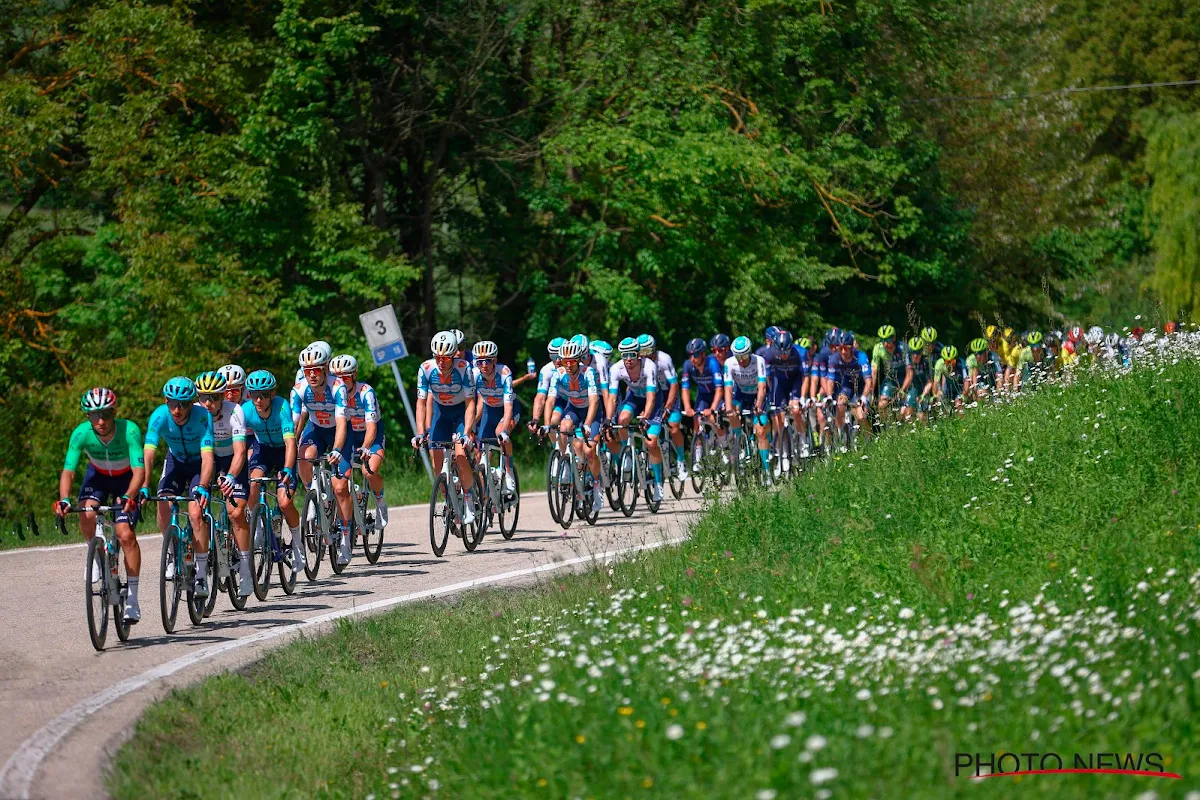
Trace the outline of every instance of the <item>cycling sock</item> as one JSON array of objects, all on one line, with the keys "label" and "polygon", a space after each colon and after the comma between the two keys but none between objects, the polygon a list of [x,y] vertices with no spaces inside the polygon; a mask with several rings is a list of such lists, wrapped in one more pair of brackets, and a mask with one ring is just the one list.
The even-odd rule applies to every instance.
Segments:
[{"label": "cycling sock", "polygon": [[684,449],[682,445],[675,445],[674,449],[678,463],[683,463],[685,460],[685,454]]},{"label": "cycling sock", "polygon": [[249,551],[239,550],[239,555],[240,561],[239,565],[241,573],[241,578],[244,580],[249,578],[251,573],[250,564],[250,555]]},{"label": "cycling sock", "polygon": [[197,579],[207,579],[207,569],[208,553],[206,552],[202,554],[198,552],[195,556],[195,561],[196,575]]},{"label": "cycling sock", "polygon": [[380,490],[379,492],[375,493],[376,500],[379,505],[384,505],[384,490]]},{"label": "cycling sock", "polygon": [[764,469],[769,468],[769,450],[763,449],[759,449],[759,453]]},{"label": "cycling sock", "polygon": [[138,595],[139,577],[135,576],[130,576],[127,580],[127,595],[129,604],[136,604],[138,600]]},{"label": "cycling sock", "polygon": [[655,483],[660,484],[663,482],[663,468],[661,463],[651,464],[651,470]]}]

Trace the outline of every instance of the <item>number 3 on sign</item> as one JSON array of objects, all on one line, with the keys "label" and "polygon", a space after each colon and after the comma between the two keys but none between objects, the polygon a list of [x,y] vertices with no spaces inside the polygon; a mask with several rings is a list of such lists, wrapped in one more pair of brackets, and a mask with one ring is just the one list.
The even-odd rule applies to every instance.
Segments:
[{"label": "number 3 on sign", "polygon": [[378,318],[375,322],[376,331],[378,335],[383,336],[387,335],[387,329],[383,320]]}]

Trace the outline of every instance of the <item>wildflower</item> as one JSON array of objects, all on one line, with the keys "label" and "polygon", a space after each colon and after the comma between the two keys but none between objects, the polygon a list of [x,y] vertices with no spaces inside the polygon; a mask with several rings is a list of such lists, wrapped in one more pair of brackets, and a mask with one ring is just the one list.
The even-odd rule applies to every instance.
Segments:
[{"label": "wildflower", "polygon": [[864,724],[856,727],[855,735],[859,738],[869,738],[874,732],[874,726],[870,724]]},{"label": "wildflower", "polygon": [[576,744],[582,744],[586,742],[586,736],[582,734],[578,734],[574,737]]},{"label": "wildflower", "polygon": [[618,708],[618,713],[623,716],[630,716],[633,712],[633,708],[629,706],[622,706]]},{"label": "wildflower", "polygon": [[775,800],[777,793],[775,789],[770,788],[766,788],[758,791],[755,795],[756,800]]},{"label": "wildflower", "polygon": [[672,741],[678,740],[684,736],[684,730],[682,726],[678,724],[671,724],[666,730],[666,737]]},{"label": "wildflower", "polygon": [[838,775],[838,769],[831,767],[813,770],[810,776],[810,781],[815,785],[819,785],[835,779]]},{"label": "wildflower", "polygon": [[827,743],[827,739],[823,736],[815,734],[808,737],[805,742],[805,749],[814,752],[823,749]]},{"label": "wildflower", "polygon": [[779,734],[771,738],[770,743],[771,749],[776,750],[782,749],[791,743],[791,737],[786,734]]},{"label": "wildflower", "polygon": [[908,619],[914,616],[914,613],[912,609],[905,607],[900,610],[899,615],[900,619]]}]

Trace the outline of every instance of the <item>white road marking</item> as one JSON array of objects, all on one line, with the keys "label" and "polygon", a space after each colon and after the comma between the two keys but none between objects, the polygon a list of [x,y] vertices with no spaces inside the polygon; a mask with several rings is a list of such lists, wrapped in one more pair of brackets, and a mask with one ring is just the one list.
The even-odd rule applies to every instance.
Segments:
[{"label": "white road marking", "polygon": [[239,638],[211,645],[121,681],[75,705],[41,728],[19,746],[0,771],[0,797],[13,797],[28,800],[38,770],[46,757],[60,741],[90,716],[123,697],[151,683],[221,654],[298,631],[303,631],[338,619],[362,614],[398,605],[546,572],[551,572],[586,562],[605,563],[625,554],[655,549],[683,542],[687,537],[676,537],[664,540],[507,572],[375,601],[359,606],[330,612],[296,623],[285,623]]}]

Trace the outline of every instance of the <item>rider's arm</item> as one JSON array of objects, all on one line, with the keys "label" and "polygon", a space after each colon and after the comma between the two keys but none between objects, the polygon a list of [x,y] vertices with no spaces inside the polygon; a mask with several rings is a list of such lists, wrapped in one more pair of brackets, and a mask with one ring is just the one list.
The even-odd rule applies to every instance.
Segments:
[{"label": "rider's arm", "polygon": [[212,483],[214,479],[215,468],[214,439],[211,415],[205,412],[206,426],[201,438],[200,447],[201,465],[199,486],[207,489]]},{"label": "rider's arm", "polygon": [[690,397],[690,389],[688,375],[688,365],[685,363],[680,382],[680,394],[682,401],[684,415],[689,416],[693,415],[693,408]]},{"label": "rider's arm", "polygon": [[542,410],[542,424],[548,428],[551,423],[557,395],[557,386],[558,384],[557,375],[555,375],[546,389],[546,393],[535,398],[535,404],[537,399],[542,399],[544,404]]},{"label": "rider's arm", "polygon": [[82,453],[82,443],[90,426],[90,422],[85,421],[77,426],[72,432],[60,477],[59,494],[60,499],[69,498],[71,493],[73,481]]},{"label": "rider's arm", "polygon": [[914,377],[914,370],[911,364],[906,366],[906,372],[905,377],[900,388],[900,393],[906,393],[911,385]]},{"label": "rider's arm", "polygon": [[234,410],[230,415],[230,420],[232,436],[233,455],[230,463],[229,474],[240,475],[246,463],[247,452],[246,437],[246,427],[244,413],[240,405],[235,405]]},{"label": "rider's arm", "polygon": [[465,393],[467,406],[466,408],[464,430],[469,438],[475,436],[475,422],[477,418],[475,404],[476,393],[474,383],[467,381]]}]

